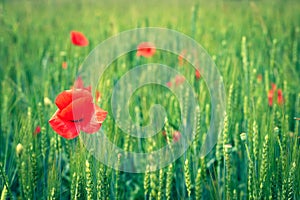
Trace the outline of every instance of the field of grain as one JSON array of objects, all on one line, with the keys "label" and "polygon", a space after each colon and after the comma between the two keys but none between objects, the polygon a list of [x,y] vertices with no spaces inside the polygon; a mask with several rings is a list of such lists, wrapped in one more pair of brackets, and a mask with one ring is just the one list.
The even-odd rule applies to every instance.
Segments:
[{"label": "field of grain", "polygon": [[[50,0],[36,1],[0,0],[0,189],[0,199],[194,199],[284,199],[295,200],[300,198],[300,57],[300,3],[296,1],[246,1],[240,0],[192,1],[168,0],[164,1],[114,0],[110,1],[82,0]],[[213,108],[221,112],[220,106],[213,107],[208,75],[198,73],[192,65],[179,55],[159,49],[149,56],[137,56],[136,49],[115,59],[106,69],[93,92],[97,89],[95,104],[107,112],[100,129],[112,143],[124,150],[125,154],[115,154],[111,150],[97,155],[115,163],[114,167],[107,165],[85,146],[85,132],[81,131],[80,136],[70,139],[61,136],[48,123],[58,108],[56,99],[60,93],[73,87],[82,70],[90,64],[85,60],[93,49],[107,39],[124,31],[146,27],[159,27],[175,30],[191,38],[201,45],[215,64],[224,84],[224,108],[226,112],[222,113],[221,134],[212,133],[217,137],[211,151],[201,154],[201,149],[209,132]],[[119,80],[138,65],[146,65],[150,63],[162,63],[182,75],[163,77],[164,83],[141,86],[129,97],[130,84],[119,85],[124,88],[119,100],[129,98],[128,107],[118,102],[113,105],[118,105],[116,115],[126,120],[128,111],[130,120],[142,127],[150,123],[152,119],[163,121],[162,126],[153,137],[141,138],[132,135],[135,131],[132,125],[122,130],[113,112],[112,94]],[[129,152],[140,152],[148,154],[170,144],[180,143],[189,134],[194,136],[184,153],[161,168],[153,170],[147,160],[133,159],[134,163],[127,163],[123,160]],[[179,99],[171,91],[186,87],[184,81],[190,85],[196,98],[196,107],[192,106],[186,93],[182,93],[185,98]],[[70,37],[72,31],[82,32],[89,43],[82,46],[76,45]],[[166,109],[164,118],[151,115],[150,108],[155,103]],[[181,133],[180,124],[193,123],[192,133]],[[187,121],[181,120],[192,111],[196,113]],[[140,165],[145,167],[144,172],[138,171]],[[105,60],[105,54],[99,54],[99,58]],[[154,75],[145,71],[145,77]],[[173,40],[175,46],[182,41]],[[128,41],[121,41],[120,48]],[[151,158],[157,162],[163,158]],[[82,123],[72,119],[71,123]],[[189,111],[182,111],[181,105]],[[142,75],[135,80],[144,79]],[[86,76],[83,81],[88,85]]]}]

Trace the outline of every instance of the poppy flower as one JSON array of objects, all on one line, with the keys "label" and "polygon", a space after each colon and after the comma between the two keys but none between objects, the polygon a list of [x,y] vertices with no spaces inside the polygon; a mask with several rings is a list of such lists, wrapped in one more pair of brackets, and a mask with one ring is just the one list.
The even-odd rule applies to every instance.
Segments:
[{"label": "poppy flower", "polygon": [[71,31],[71,41],[74,45],[79,46],[87,46],[89,43],[88,39],[87,39],[83,33],[76,31]]},{"label": "poppy flower", "polygon": [[39,126],[37,126],[34,132],[34,135],[36,135],[40,133],[41,131],[41,127]]},{"label": "poppy flower", "polygon": [[156,49],[154,45],[155,44],[153,44],[149,42],[143,42],[139,44],[137,48],[137,52],[136,55],[138,56],[142,56],[147,58],[153,56],[156,51]]},{"label": "poppy flower", "polygon": [[277,101],[278,105],[283,105],[284,102],[282,90],[280,89],[278,89],[277,94]]},{"label": "poppy flower", "polygon": [[67,69],[67,65],[68,66],[66,61],[62,62],[62,67],[63,69]]},{"label": "poppy flower", "polygon": [[276,91],[276,89],[277,87],[275,83],[271,83],[271,88],[268,93],[268,103],[270,107],[273,106],[273,100],[274,94]]},{"label": "poppy flower", "polygon": [[273,90],[269,90],[268,95],[268,102],[269,106],[272,106],[273,104],[273,97],[274,93]]},{"label": "poppy flower", "polygon": [[178,142],[181,137],[181,133],[178,131],[174,131],[173,134],[173,142]]},{"label": "poppy flower", "polygon": [[93,103],[93,99],[91,94],[89,90],[83,89],[73,89],[64,91],[57,96],[55,103],[57,105],[58,109],[54,114],[49,121],[49,123],[53,130],[63,137],[67,139],[72,139],[78,136],[81,131],[91,134],[97,132],[100,128],[107,115],[107,111],[103,110]]},{"label": "poppy flower", "polygon": [[276,84],[272,83],[271,86],[271,90],[269,90],[268,95],[268,102],[269,106],[272,106],[273,104],[273,100],[274,94],[276,91],[277,90],[277,101],[278,105],[283,105],[284,101],[282,89],[279,88],[278,91],[277,88]]},{"label": "poppy flower", "polygon": [[185,78],[185,77],[181,75],[176,75],[175,78],[175,85],[178,86],[182,84],[183,82],[184,84]]},{"label": "poppy flower", "polygon": [[[174,142],[178,142],[181,137],[181,133],[178,131],[174,131],[172,135],[173,141]],[[167,132],[166,131],[162,131],[162,135],[168,142]]]},{"label": "poppy flower", "polygon": [[195,75],[196,79],[200,79],[201,77],[200,71],[197,69],[195,71]]},{"label": "poppy flower", "polygon": [[171,86],[172,88],[172,82],[170,81],[166,83],[166,86],[170,88]]},{"label": "poppy flower", "polygon": [[178,57],[178,62],[179,66],[183,66],[184,64],[184,57],[187,51],[185,50],[183,50]]}]

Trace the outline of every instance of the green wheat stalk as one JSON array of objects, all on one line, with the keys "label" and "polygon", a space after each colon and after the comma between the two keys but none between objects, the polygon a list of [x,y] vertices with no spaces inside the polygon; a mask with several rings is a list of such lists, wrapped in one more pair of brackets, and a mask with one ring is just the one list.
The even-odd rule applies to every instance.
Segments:
[{"label": "green wheat stalk", "polygon": [[205,180],[204,180],[206,176],[205,168],[206,170],[205,163],[205,157],[201,157],[200,160],[200,165],[197,172],[195,183],[196,184],[195,187],[195,192],[196,192],[195,196],[197,200],[198,200],[202,199],[203,193],[203,187]]},{"label": "green wheat stalk", "polygon": [[174,171],[173,166],[174,168],[173,164],[170,164],[168,167],[166,181],[166,199],[169,200],[171,199],[172,192],[173,180],[173,169]]},{"label": "green wheat stalk", "polygon": [[187,159],[186,158],[184,165],[184,174],[186,187],[188,194],[189,199],[191,196],[192,188],[193,186],[191,180],[190,168],[189,164],[189,160]]},{"label": "green wheat stalk", "polygon": [[4,185],[4,189],[2,189],[6,191],[4,192],[3,190],[1,197],[2,199],[2,194],[4,199],[4,195],[6,197],[8,193],[8,195],[12,200],[12,194],[10,189],[9,184],[8,178],[5,172],[5,170],[3,165],[0,161],[0,170],[1,178],[3,179]]},{"label": "green wheat stalk", "polygon": [[263,147],[262,151],[261,162],[260,174],[259,178],[260,186],[259,195],[259,199],[262,199],[266,197],[265,192],[266,188],[266,184],[267,172],[269,168],[268,159],[268,155],[269,141],[269,137],[267,134],[264,139]]},{"label": "green wheat stalk", "polygon": [[93,182],[92,178],[91,165],[89,161],[89,159],[87,159],[85,163],[85,167],[86,187],[87,196],[87,200],[92,200],[93,198]]},{"label": "green wheat stalk", "polygon": [[157,200],[161,200],[164,199],[164,190],[163,192],[165,181],[165,173],[163,168],[159,170],[159,184],[158,191]]},{"label": "green wheat stalk", "polygon": [[146,167],[146,170],[144,176],[144,180],[143,184],[144,188],[144,194],[146,200],[148,195],[149,195],[150,189],[150,171],[149,173],[150,168],[148,164]]}]

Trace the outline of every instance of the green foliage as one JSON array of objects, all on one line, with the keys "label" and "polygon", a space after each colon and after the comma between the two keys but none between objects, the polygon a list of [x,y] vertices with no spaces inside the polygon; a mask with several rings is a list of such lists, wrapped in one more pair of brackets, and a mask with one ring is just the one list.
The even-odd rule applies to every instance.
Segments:
[{"label": "green foliage", "polygon": [[[175,199],[300,199],[300,189],[299,122],[293,118],[300,117],[300,4],[295,1],[225,1],[207,2],[187,0],[183,2],[179,0],[171,1],[111,1],[16,1],[0,1],[0,175],[0,199]],[[209,52],[223,77],[227,98],[226,114],[223,134],[219,135],[216,147],[205,157],[199,157],[199,153],[209,127],[211,116],[210,96],[204,78],[197,81],[194,77],[194,68],[189,64],[178,66],[178,56],[158,50],[155,59],[174,68],[184,75],[195,91],[199,105],[195,122],[195,139],[184,155],[174,162],[158,171],[151,172],[149,165],[146,172],[142,174],[133,174],[111,169],[98,161],[88,152],[79,138],[69,141],[57,135],[49,126],[48,121],[56,110],[55,98],[61,91],[70,89],[79,67],[89,53],[98,43],[119,32],[138,27],[157,26],[171,28],[191,36]],[[131,136],[119,128],[109,114],[103,126],[107,133],[107,137],[125,151],[134,151],[151,152],[173,142],[173,133],[181,122],[179,104],[174,95],[166,88],[155,85],[142,87],[132,95],[129,111],[134,121],[144,125],[149,122],[149,108],[153,102],[165,106],[167,114],[163,130],[152,138],[140,139]],[[111,90],[117,80],[137,63],[135,55],[130,53],[117,59],[104,74],[104,78],[98,82],[102,97],[98,104],[109,111]],[[69,35],[70,30],[77,30],[86,34],[90,42],[89,47],[79,48],[71,45]],[[271,82],[283,90],[284,105],[277,105],[277,93],[274,94],[273,106],[268,106],[268,92],[271,88]],[[33,134],[38,125],[42,128],[40,134]],[[62,68],[63,61],[68,63],[67,69]],[[125,108],[119,108],[118,118]],[[122,157],[118,157],[118,167]],[[125,131],[130,132],[131,126]],[[148,62],[142,59],[138,62]]]}]

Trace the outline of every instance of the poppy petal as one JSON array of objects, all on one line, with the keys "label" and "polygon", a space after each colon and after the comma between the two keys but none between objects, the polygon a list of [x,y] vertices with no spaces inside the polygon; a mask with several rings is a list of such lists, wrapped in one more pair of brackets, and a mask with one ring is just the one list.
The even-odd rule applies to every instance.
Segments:
[{"label": "poppy petal", "polygon": [[200,79],[201,77],[200,71],[197,69],[196,68],[195,73],[196,79]]},{"label": "poppy petal", "polygon": [[88,39],[87,39],[83,33],[76,31],[71,31],[71,41],[74,45],[79,46],[87,46],[89,43]]},{"label": "poppy petal", "polygon": [[268,102],[269,106],[272,106],[273,104],[273,92],[274,94],[273,90],[269,90],[268,95]]},{"label": "poppy petal", "polygon": [[181,75],[176,75],[175,78],[175,85],[178,86],[184,83],[185,81],[185,77]]},{"label": "poppy petal", "polygon": [[81,77],[79,75],[78,77],[71,88],[71,90],[80,89],[87,90],[87,91],[91,92],[91,86],[84,87],[84,83]]},{"label": "poppy petal", "polygon": [[166,83],[166,86],[170,88],[172,87],[172,82],[170,81]]},{"label": "poppy petal", "polygon": [[72,139],[78,136],[79,135],[79,131],[77,129],[75,124],[71,122],[65,121],[58,117],[57,113],[59,112],[57,110],[54,115],[53,115],[49,121],[49,123],[53,130],[57,133],[63,137],[67,139]]},{"label": "poppy petal", "polygon": [[68,90],[61,92],[57,97],[55,101],[56,106],[57,104],[58,109],[62,109],[69,105],[72,101],[72,94],[71,90]]},{"label": "poppy petal", "polygon": [[103,123],[106,118],[108,112],[102,109],[96,105],[95,106],[95,118],[96,122],[101,123]]},{"label": "poppy petal", "polygon": [[34,132],[34,135],[36,135],[40,133],[41,131],[41,127],[39,126],[37,126]]},{"label": "poppy petal", "polygon": [[153,56],[156,51],[156,49],[154,45],[155,44],[153,44],[149,42],[143,42],[139,44],[137,48],[137,54],[135,55],[140,56],[149,57]]},{"label": "poppy petal", "polygon": [[278,89],[277,94],[277,101],[279,105],[282,105],[284,102],[283,93],[281,89]]},{"label": "poppy petal", "polygon": [[184,57],[186,54],[187,50],[183,50],[178,57],[178,60],[179,66],[183,66],[184,64]]},{"label": "poppy petal", "polygon": [[85,90],[67,90],[62,92],[56,97],[55,103],[60,110],[62,110],[66,107],[73,101],[80,98],[84,97],[88,97],[92,99],[92,97],[89,91]]},{"label": "poppy petal", "polygon": [[81,127],[81,130],[86,133],[91,134],[96,132],[101,128],[102,124],[97,122],[94,117],[93,117],[91,121],[87,124],[86,125]]},{"label": "poppy petal", "polygon": [[87,121],[88,122],[91,118],[93,114],[94,110],[94,105],[92,102],[92,98],[91,98],[87,96],[87,97],[78,98],[78,99],[72,101],[68,106],[63,109],[59,111],[57,115],[64,120],[76,122],[75,123],[81,122],[79,123],[84,123],[84,121]]},{"label": "poppy petal", "polygon": [[178,142],[181,137],[181,135],[179,131],[175,131],[173,134],[173,140],[174,142]]},{"label": "poppy petal", "polygon": [[74,88],[77,89],[83,89],[84,88],[84,84],[82,79],[79,75],[74,84]]}]

